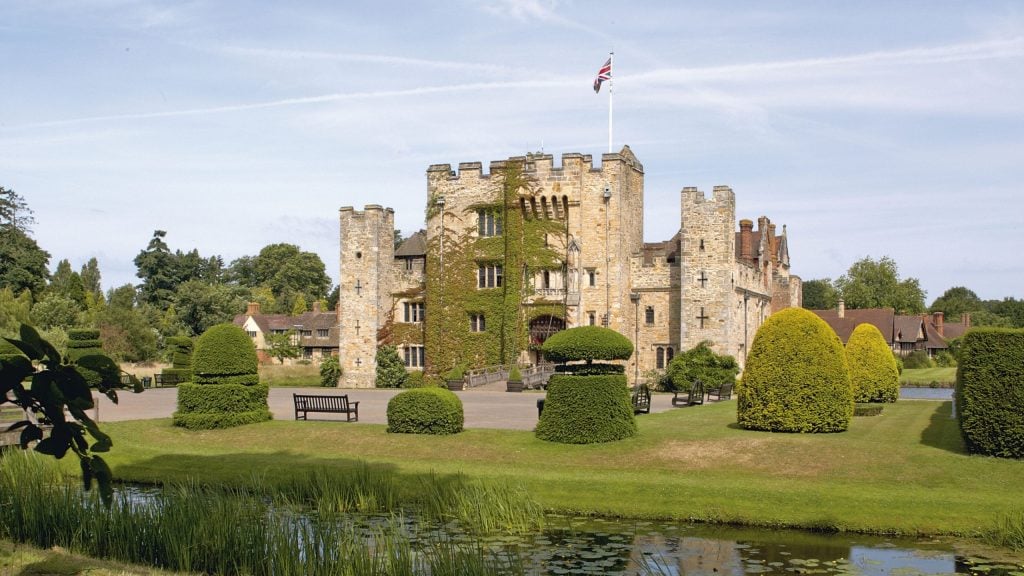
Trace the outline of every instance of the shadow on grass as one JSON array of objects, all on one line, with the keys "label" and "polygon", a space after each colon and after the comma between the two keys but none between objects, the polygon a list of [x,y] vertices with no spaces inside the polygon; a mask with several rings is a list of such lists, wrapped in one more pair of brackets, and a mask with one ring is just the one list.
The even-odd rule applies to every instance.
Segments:
[{"label": "shadow on grass", "polygon": [[939,402],[930,417],[929,425],[921,432],[921,444],[959,454],[966,454],[966,449],[959,428],[957,419],[952,417],[952,402]]}]

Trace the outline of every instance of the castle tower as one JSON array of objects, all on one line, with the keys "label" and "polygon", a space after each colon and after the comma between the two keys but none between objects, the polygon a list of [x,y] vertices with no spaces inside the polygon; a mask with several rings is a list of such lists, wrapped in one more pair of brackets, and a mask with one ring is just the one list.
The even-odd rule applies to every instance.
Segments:
[{"label": "castle tower", "polygon": [[340,329],[339,361],[343,371],[342,386],[369,388],[375,386],[376,356],[378,344],[378,331],[385,323],[391,309],[394,251],[394,214],[392,209],[368,204],[361,213],[348,206],[340,209],[340,272],[338,309]]},{"label": "castle tower", "polygon": [[712,341],[716,352],[732,354],[734,346],[730,338],[733,333],[732,304],[735,290],[734,267],[736,255],[735,212],[735,194],[728,186],[715,186],[712,198],[706,199],[704,193],[692,187],[684,188],[681,193],[680,272],[681,305],[680,310],[680,350],[687,350],[704,340]]}]

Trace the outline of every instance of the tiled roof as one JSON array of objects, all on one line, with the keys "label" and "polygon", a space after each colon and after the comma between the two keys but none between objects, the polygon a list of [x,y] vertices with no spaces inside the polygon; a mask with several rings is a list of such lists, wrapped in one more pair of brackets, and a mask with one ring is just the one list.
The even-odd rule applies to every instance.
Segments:
[{"label": "tiled roof", "polygon": [[395,258],[403,257],[408,258],[425,256],[427,248],[425,230],[420,230],[413,234],[408,238],[403,241],[394,254]]},{"label": "tiled roof", "polygon": [[872,324],[881,332],[890,346],[893,341],[894,311],[890,309],[846,309],[843,318],[839,318],[837,310],[830,309],[828,310],[812,310],[816,314],[828,323],[845,344],[857,325],[864,323]]},{"label": "tiled roof", "polygon": [[[251,317],[263,334],[269,334],[276,330],[290,330],[297,329],[313,331],[313,335],[301,337],[301,345],[308,346],[337,347],[339,344],[340,334],[338,326],[337,316],[335,312],[318,312],[309,311],[297,316],[283,314],[252,314]],[[235,315],[233,323],[241,327],[251,315],[246,314]],[[315,331],[327,329],[329,334],[325,337],[317,336]]]}]

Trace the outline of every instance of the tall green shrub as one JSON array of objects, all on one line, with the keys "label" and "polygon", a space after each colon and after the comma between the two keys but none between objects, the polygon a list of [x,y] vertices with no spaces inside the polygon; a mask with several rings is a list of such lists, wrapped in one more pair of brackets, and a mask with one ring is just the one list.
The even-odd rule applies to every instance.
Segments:
[{"label": "tall green shrub", "polygon": [[390,345],[384,345],[379,347],[376,356],[376,374],[375,385],[379,388],[401,388],[405,382],[408,374],[402,360],[399,356],[395,347]]},{"label": "tall green shrub", "polygon": [[903,363],[905,369],[915,369],[930,368],[934,367],[934,363],[928,356],[926,352],[922,350],[915,350],[905,357]]},{"label": "tall green shrub", "polygon": [[464,415],[462,403],[456,394],[446,389],[433,387],[426,387],[407,390],[396,395],[389,401],[387,409],[388,432],[442,435],[455,434],[462,431],[464,423]]},{"label": "tall green shrub", "polygon": [[338,387],[343,371],[338,357],[332,355],[325,359],[321,362],[319,370],[322,387]]},{"label": "tall green shrub", "polygon": [[175,425],[192,429],[207,429],[228,427],[268,420],[272,418],[267,402],[269,387],[259,383],[258,360],[254,345],[248,335],[239,327],[232,324],[219,324],[208,329],[196,341],[192,358],[193,383],[178,386],[178,409],[172,419]]},{"label": "tall green shrub", "polygon": [[836,333],[820,318],[812,312],[798,308],[787,308],[769,317],[755,336],[737,392],[738,423],[744,428],[780,432],[836,432],[846,430],[852,417],[854,405],[852,388],[844,348]]},{"label": "tall green shrub", "polygon": [[863,323],[855,328],[846,345],[846,354],[854,395],[855,402],[895,402],[899,394],[899,372],[890,348],[881,332],[873,324]]},{"label": "tall green shrub", "polygon": [[1024,458],[1024,330],[990,329],[972,329],[963,338],[959,356],[955,395],[959,424],[968,449],[973,453],[1010,458]]},{"label": "tall green shrub", "polygon": [[570,364],[549,379],[545,405],[535,432],[539,439],[560,443],[581,444],[608,442],[636,436],[637,428],[628,388],[620,365],[594,364],[593,360],[628,360],[633,352],[632,343],[619,333],[603,327],[587,326],[573,328],[556,333],[546,340],[542,348],[546,359],[558,362],[586,362],[586,364]]},{"label": "tall green shrub", "polygon": [[670,383],[669,391],[689,389],[695,380],[699,380],[704,383],[706,387],[716,387],[728,384],[735,384],[736,377],[739,372],[739,367],[734,357],[727,355],[720,355],[711,350],[709,341],[702,341],[691,349],[674,357],[669,363],[666,373],[666,382]]}]

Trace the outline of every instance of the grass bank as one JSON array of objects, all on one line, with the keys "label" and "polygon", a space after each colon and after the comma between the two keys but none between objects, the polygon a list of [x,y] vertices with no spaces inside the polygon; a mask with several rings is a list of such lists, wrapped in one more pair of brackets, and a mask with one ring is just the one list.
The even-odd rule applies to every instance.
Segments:
[{"label": "grass bank", "polygon": [[284,365],[278,364],[266,365],[260,364],[259,369],[260,381],[272,387],[320,387],[319,365],[313,364],[300,364]]},{"label": "grass bank", "polygon": [[992,528],[1003,511],[1019,509],[1024,462],[966,455],[948,402],[904,400],[886,407],[881,416],[856,418],[847,433],[818,435],[775,434],[742,430],[735,425],[735,401],[641,416],[639,437],[602,445],[580,446],[553,444],[537,440],[531,432],[472,429],[451,437],[388,434],[383,425],[318,422],[274,421],[226,430],[193,432],[173,427],[169,420],[105,423],[116,444],[108,458],[118,478],[148,483],[197,477],[200,481],[229,484],[247,482],[256,474],[268,483],[285,482],[296,474],[320,468],[341,473],[367,464],[392,470],[406,490],[414,490],[425,475],[463,474],[472,479],[502,479],[523,487],[547,510],[643,518],[662,518],[884,533],[979,535]]},{"label": "grass bank", "polygon": [[903,386],[922,387],[940,387],[945,388],[954,386],[956,378],[956,367],[935,367],[937,368],[905,369],[900,376],[900,384]]}]

